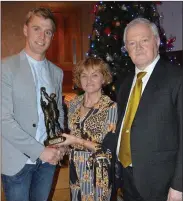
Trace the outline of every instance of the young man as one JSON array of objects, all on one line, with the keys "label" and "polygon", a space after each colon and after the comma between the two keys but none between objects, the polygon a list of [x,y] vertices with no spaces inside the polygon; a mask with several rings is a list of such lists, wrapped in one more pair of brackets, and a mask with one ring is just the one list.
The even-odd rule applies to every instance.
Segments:
[{"label": "young man", "polygon": [[124,197],[124,201],[182,201],[182,154],[183,118],[183,69],[166,62],[161,59],[158,53],[159,50],[160,40],[156,25],[145,19],[141,18],[137,18],[128,24],[124,33],[124,40],[126,48],[135,66],[135,74],[131,73],[123,83],[119,91],[117,99],[118,107],[118,122],[116,131],[118,136],[117,156],[122,165],[121,171],[123,183],[122,188]]},{"label": "young man", "polygon": [[62,88],[63,74],[62,70],[46,59],[45,54],[51,43],[56,27],[54,17],[50,10],[45,8],[37,8],[28,13],[23,29],[26,40],[25,48],[17,55],[10,57],[3,61],[2,66],[2,181],[6,199],[6,201],[46,201],[49,195],[55,170],[56,165],[62,157],[64,152],[64,148],[55,148],[45,147],[43,143],[47,136],[46,131],[43,112],[40,103],[40,88],[44,86],[49,94],[56,93],[58,107],[60,111],[59,123],[63,128],[63,118],[64,116],[62,108]]}]

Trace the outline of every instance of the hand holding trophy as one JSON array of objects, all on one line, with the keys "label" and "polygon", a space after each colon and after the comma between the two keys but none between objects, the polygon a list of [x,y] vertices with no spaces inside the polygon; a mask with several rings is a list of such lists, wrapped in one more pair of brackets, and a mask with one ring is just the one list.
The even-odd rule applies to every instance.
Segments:
[{"label": "hand holding trophy", "polygon": [[[46,89],[45,87],[41,87],[40,92],[40,101],[41,107],[43,111],[44,115],[45,126],[46,128],[47,138],[44,142],[44,145],[47,146],[53,146],[60,143],[64,141],[65,139],[62,135],[63,131],[60,126],[60,124],[58,120],[59,118],[59,112],[55,98],[57,94],[51,93],[50,96],[47,94]],[[45,97],[48,102],[47,104],[46,101],[43,100],[43,96]]]}]

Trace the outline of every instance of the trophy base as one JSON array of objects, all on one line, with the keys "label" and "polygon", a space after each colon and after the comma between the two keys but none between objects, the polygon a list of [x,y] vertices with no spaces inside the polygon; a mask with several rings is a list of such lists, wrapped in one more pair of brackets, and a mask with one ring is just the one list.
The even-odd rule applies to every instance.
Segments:
[{"label": "trophy base", "polygon": [[55,137],[47,139],[44,141],[44,145],[46,146],[50,146],[55,145],[61,143],[65,141],[65,137],[61,136],[55,136]]}]

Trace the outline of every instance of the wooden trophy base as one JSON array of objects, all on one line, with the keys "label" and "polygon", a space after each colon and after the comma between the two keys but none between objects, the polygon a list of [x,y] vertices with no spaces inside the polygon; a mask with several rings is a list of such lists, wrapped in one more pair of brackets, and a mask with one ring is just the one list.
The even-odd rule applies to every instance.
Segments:
[{"label": "wooden trophy base", "polygon": [[47,146],[52,146],[63,142],[64,140],[65,142],[65,137],[61,136],[54,136],[56,137],[49,138],[44,141],[44,145]]}]

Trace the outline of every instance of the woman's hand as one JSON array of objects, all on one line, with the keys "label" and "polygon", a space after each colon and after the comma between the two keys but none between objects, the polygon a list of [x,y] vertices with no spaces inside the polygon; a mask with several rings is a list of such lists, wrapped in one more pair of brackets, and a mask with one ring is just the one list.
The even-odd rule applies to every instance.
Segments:
[{"label": "woman's hand", "polygon": [[80,144],[81,142],[79,141],[83,140],[71,134],[66,134],[64,133],[61,135],[67,139],[63,142],[58,144],[61,146],[66,146],[76,144]]}]

